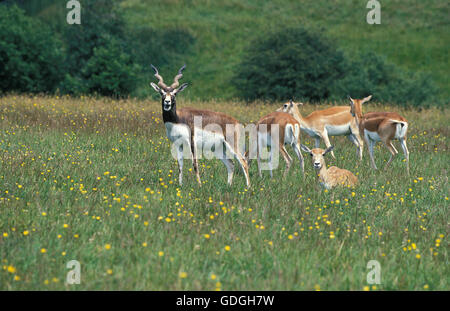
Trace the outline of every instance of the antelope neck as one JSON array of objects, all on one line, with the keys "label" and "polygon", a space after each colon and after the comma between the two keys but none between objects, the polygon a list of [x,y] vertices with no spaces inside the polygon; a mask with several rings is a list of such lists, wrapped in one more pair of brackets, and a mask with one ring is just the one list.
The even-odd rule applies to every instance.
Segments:
[{"label": "antelope neck", "polygon": [[171,110],[167,111],[163,109],[163,122],[166,123],[168,122],[177,124],[178,122],[179,124],[179,119],[177,114],[176,111],[176,107],[173,107]]},{"label": "antelope neck", "polygon": [[307,120],[305,120],[305,119],[300,112],[294,114],[294,117],[299,123],[302,128],[309,127],[309,124]]}]

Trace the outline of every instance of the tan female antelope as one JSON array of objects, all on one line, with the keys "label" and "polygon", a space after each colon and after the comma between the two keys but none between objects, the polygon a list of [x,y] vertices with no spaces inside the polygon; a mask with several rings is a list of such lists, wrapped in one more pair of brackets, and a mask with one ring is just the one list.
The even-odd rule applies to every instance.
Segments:
[{"label": "tan female antelope", "polygon": [[[264,145],[270,147],[269,160],[268,162],[269,166],[270,176],[272,177],[272,171],[273,167],[272,162],[274,154],[278,149],[286,162],[286,169],[284,173],[284,177],[288,172],[293,161],[293,160],[286,150],[285,145],[291,145],[299,160],[302,171],[304,174],[304,161],[299,147],[300,143],[300,124],[289,114],[282,112],[273,112],[261,118],[256,124],[257,138],[257,143],[250,146],[252,149],[251,156],[255,154],[257,147],[257,159],[259,175],[262,176],[261,171],[261,149]],[[278,133],[278,137],[273,137],[274,133]],[[272,131],[274,126],[278,127]]]},{"label": "tan female antelope", "polygon": [[[285,103],[282,107],[277,110],[286,112],[290,114],[300,123],[302,131],[306,132],[310,136],[315,139],[315,147],[319,149],[321,137],[323,139],[327,148],[331,146],[329,136],[346,136],[357,148],[357,154],[362,161],[363,147],[363,141],[360,136],[358,127],[355,120],[350,113],[350,110],[348,106],[342,106],[332,107],[327,109],[315,111],[305,117],[302,116],[298,108],[299,105],[303,105],[303,103],[295,103],[291,100],[289,103]],[[333,151],[331,153],[333,157],[335,157]]]},{"label": "tan female antelope", "polygon": [[351,109],[351,113],[354,117],[359,127],[361,133],[364,137],[368,146],[372,167],[377,170],[377,167],[374,160],[373,151],[375,143],[380,141],[384,143],[392,155],[386,164],[385,169],[388,167],[398,152],[392,143],[393,138],[399,140],[405,156],[407,164],[407,172],[409,175],[409,152],[406,143],[406,136],[408,127],[408,123],[406,119],[398,114],[393,112],[371,112],[363,115],[362,110],[362,104],[370,100],[372,97],[371,95],[363,99],[353,99],[349,96]]},{"label": "tan female antelope", "polygon": [[[228,185],[232,183],[234,167],[233,161],[228,157],[228,153],[239,162],[245,176],[247,187],[251,187],[248,172],[248,166],[239,150],[240,132],[239,122],[235,119],[223,113],[216,112],[191,108],[185,108],[177,109],[176,104],[176,95],[187,87],[187,82],[179,86],[179,79],[182,78],[182,72],[185,66],[181,68],[175,78],[173,83],[170,87],[163,83],[163,79],[159,74],[157,68],[151,65],[155,72],[155,77],[159,80],[158,85],[152,82],[151,85],[155,91],[159,92],[162,98],[162,107],[163,119],[166,129],[166,133],[168,137],[172,142],[177,143],[176,149],[179,171],[179,182],[182,186],[184,145],[186,145],[192,160],[198,183],[201,185],[200,177],[198,167],[197,148],[202,148],[206,145],[211,146],[219,146],[222,152],[217,155],[227,168],[228,174]],[[197,124],[200,119],[200,125]]]},{"label": "tan female antelope", "polygon": [[348,186],[352,187],[356,185],[358,181],[357,177],[350,171],[333,166],[327,169],[325,161],[323,157],[335,147],[331,146],[325,150],[320,148],[316,148],[311,150],[306,146],[302,144],[301,146],[302,150],[310,154],[311,155],[314,168],[319,171],[319,181],[322,186],[327,189],[330,189],[336,186]]}]

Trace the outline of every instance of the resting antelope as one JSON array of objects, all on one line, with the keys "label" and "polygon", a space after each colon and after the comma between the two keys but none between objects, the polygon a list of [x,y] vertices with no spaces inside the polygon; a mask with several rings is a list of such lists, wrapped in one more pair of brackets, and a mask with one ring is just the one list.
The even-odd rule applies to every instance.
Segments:
[{"label": "resting antelope", "polygon": [[[290,114],[282,112],[273,112],[261,118],[256,124],[257,138],[257,143],[250,146],[252,150],[249,154],[252,156],[256,153],[258,166],[259,175],[262,176],[261,171],[261,149],[264,145],[270,147],[269,159],[268,163],[269,165],[270,175],[272,178],[272,162],[275,150],[276,152],[278,148],[286,163],[286,169],[284,175],[285,176],[289,170],[293,160],[286,150],[285,145],[291,145],[299,160],[302,169],[302,173],[304,173],[304,161],[300,149],[300,125]],[[276,133],[276,131],[272,132],[273,126],[278,126],[278,137],[272,137],[272,133]],[[255,153],[256,149],[259,151]]]},{"label": "resting antelope", "polygon": [[[247,187],[251,186],[248,173],[248,166],[241,154],[238,147],[240,139],[239,122],[235,119],[223,113],[197,109],[193,108],[183,108],[177,109],[176,104],[176,95],[187,87],[187,82],[179,86],[179,81],[182,77],[182,72],[185,66],[180,69],[171,86],[167,86],[158,72],[157,68],[152,65],[156,77],[159,81],[157,85],[152,82],[151,85],[155,91],[160,93],[162,100],[162,109],[163,119],[166,129],[166,133],[170,141],[180,143],[176,146],[179,171],[179,182],[182,186],[183,168],[183,146],[188,146],[196,175],[198,183],[201,185],[197,156],[197,147],[203,148],[204,145],[217,146],[221,146],[222,152],[219,156],[220,160],[225,164],[228,172],[228,185],[232,183],[234,167],[233,161],[227,157],[227,151],[238,161],[244,173],[246,181]],[[196,123],[200,117],[202,123],[199,128]],[[232,134],[228,133],[232,127]]]},{"label": "resting antelope", "polygon": [[407,172],[409,175],[409,152],[406,143],[406,137],[408,126],[408,121],[397,113],[391,112],[371,112],[363,115],[362,110],[362,104],[370,100],[372,97],[371,95],[363,99],[353,99],[349,96],[352,116],[353,115],[368,146],[372,167],[377,170],[377,167],[374,160],[373,151],[375,143],[380,141],[384,143],[392,155],[384,168],[388,167],[398,152],[392,143],[393,138],[399,140],[405,156],[407,164]]},{"label": "resting antelope", "polygon": [[316,148],[311,150],[306,146],[302,144],[301,146],[302,150],[310,154],[311,155],[314,168],[319,171],[319,181],[322,186],[327,189],[330,189],[336,186],[348,186],[352,187],[356,185],[358,181],[357,177],[350,171],[333,166],[327,169],[325,161],[323,157],[335,147],[331,146],[325,150],[320,148]]},{"label": "resting antelope", "polygon": [[[321,137],[323,139],[327,148],[331,146],[329,136],[346,136],[357,148],[357,153],[362,161],[363,147],[363,141],[360,136],[358,127],[350,112],[349,106],[339,106],[313,112],[304,118],[298,108],[299,105],[303,105],[303,103],[294,103],[291,99],[290,103],[286,103],[276,111],[283,111],[292,115],[300,124],[302,130],[315,139],[315,147],[319,149]],[[333,151],[331,151],[332,156],[335,157]]]}]

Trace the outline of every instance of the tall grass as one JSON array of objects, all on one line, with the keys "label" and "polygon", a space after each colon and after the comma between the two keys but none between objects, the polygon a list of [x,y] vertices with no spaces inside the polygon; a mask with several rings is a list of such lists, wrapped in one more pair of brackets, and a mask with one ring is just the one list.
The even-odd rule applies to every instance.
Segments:
[{"label": "tall grass", "polygon": [[[226,168],[217,160],[200,160],[202,187],[198,187],[189,162],[185,161],[184,187],[178,187],[176,161],[170,156],[170,147],[161,118],[160,103],[155,101],[119,100],[84,98],[32,97],[12,95],[0,98],[0,261],[0,289],[135,290],[216,290],[398,290],[448,289],[448,251],[447,246],[448,208],[448,125],[445,112],[433,108],[422,112],[399,110],[410,122],[408,145],[411,153],[411,177],[406,176],[404,160],[399,154],[388,171],[371,171],[366,150],[363,161],[359,162],[353,145],[343,137],[332,138],[337,159],[327,158],[327,164],[349,169],[358,176],[360,183],[355,189],[345,188],[325,191],[319,187],[309,157],[305,155],[306,174],[303,179],[297,163],[286,178],[282,178],[283,163],[270,180],[267,172],[261,180],[254,165],[250,169],[252,188],[246,189],[243,174],[236,173],[232,187],[226,184]],[[226,112],[244,122],[253,122],[277,106],[256,103],[250,106],[230,101],[189,102],[179,98],[178,106],[193,106]],[[81,263],[81,285],[66,285],[67,262],[74,259]],[[381,263],[381,284],[374,287],[366,283],[368,261],[375,259]],[[390,155],[380,144],[374,152],[380,168]],[[394,109],[369,104],[365,111]],[[302,142],[310,146],[314,143],[303,134]],[[305,113],[318,108],[306,104]]]}]

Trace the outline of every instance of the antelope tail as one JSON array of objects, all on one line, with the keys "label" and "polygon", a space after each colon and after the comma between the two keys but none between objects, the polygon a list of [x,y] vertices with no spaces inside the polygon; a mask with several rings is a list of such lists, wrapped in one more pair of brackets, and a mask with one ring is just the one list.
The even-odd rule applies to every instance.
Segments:
[{"label": "antelope tail", "polygon": [[405,137],[408,127],[408,123],[404,121],[394,120],[390,120],[391,122],[396,124],[396,137],[401,138]]}]

